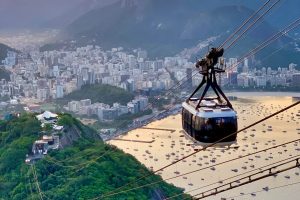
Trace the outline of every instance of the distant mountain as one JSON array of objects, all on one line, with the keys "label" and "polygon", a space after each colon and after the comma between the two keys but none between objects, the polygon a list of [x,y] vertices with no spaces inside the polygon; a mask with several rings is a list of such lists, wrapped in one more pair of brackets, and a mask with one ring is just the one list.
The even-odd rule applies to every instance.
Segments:
[{"label": "distant mountain", "polygon": [[[53,28],[64,27],[74,20],[92,9],[98,8],[102,6],[114,3],[119,0],[51,0],[46,1],[38,0],[0,0],[0,26],[4,28],[0,30],[13,29],[36,28]],[[249,1],[241,0],[213,0],[215,1],[207,0],[183,0],[187,6],[189,5],[200,12],[207,9],[213,9],[217,7],[228,5],[242,5],[255,10],[267,0],[253,0]],[[279,28],[288,21],[293,19],[299,15],[299,0],[281,0],[278,5],[279,8],[273,11],[274,15],[267,20],[271,23],[271,25]],[[167,3],[171,9],[177,0],[173,1],[167,0],[162,1]],[[149,0],[134,0],[140,4],[146,4]],[[159,2],[159,0],[150,0],[153,2]],[[274,2],[277,0],[271,0]]]},{"label": "distant mountain", "polygon": [[[131,49],[140,47],[148,50],[151,57],[158,57],[174,55],[186,48],[190,48],[212,36],[219,36],[213,45],[218,45],[237,27],[255,11],[249,8],[259,5],[257,1],[252,1],[255,3],[242,3],[238,0],[224,1],[218,0],[212,4],[211,1],[205,0],[201,1],[189,0],[143,0],[139,1],[129,0],[123,0],[107,6],[103,8],[96,8],[78,18],[66,28],[66,33],[76,39],[79,44],[95,43],[105,48],[120,46]],[[247,52],[276,32],[278,30],[265,21],[262,21],[240,41],[228,52],[227,56],[239,56]],[[285,51],[292,60],[280,59],[276,60],[276,64],[281,65],[289,63],[295,58],[296,62],[300,63],[297,52],[293,50],[293,46],[287,46]],[[272,52],[278,48],[283,44],[294,41],[293,39],[285,37],[268,47],[266,52]],[[257,59],[263,60],[265,56],[263,55]]]},{"label": "distant mountain", "polygon": [[83,85],[80,90],[77,90],[70,93],[63,98],[59,99],[57,99],[57,102],[63,105],[67,104],[69,101],[76,100],[91,99],[92,103],[100,102],[103,103],[108,104],[112,106],[115,102],[121,103],[122,105],[126,105],[129,101],[133,100],[134,96],[134,95],[121,88],[109,85],[101,84],[94,84],[90,85]]}]

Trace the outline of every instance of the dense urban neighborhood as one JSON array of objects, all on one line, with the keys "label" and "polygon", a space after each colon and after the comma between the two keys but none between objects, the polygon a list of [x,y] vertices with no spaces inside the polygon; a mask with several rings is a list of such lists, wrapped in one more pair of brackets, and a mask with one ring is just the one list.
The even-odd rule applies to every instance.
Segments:
[{"label": "dense urban neighborhood", "polygon": [[[44,51],[34,50],[23,52],[8,51],[6,57],[2,62],[2,68],[9,73],[9,77],[1,80],[0,89],[1,100],[0,105],[1,111],[10,106],[24,105],[24,109],[29,112],[40,112],[44,110],[40,107],[45,103],[54,102],[54,111],[62,109],[83,118],[96,118],[101,122],[111,122],[127,114],[142,116],[149,109],[156,109],[148,103],[156,103],[156,101],[149,102],[149,98],[168,90],[183,79],[187,82],[183,86],[189,90],[196,86],[202,79],[202,75],[194,72],[194,64],[187,59],[187,54],[153,60],[149,58],[146,50],[138,49],[128,52],[121,47],[104,50],[98,46],[90,45],[69,50],[63,50]],[[296,69],[297,65],[292,63],[288,66],[282,66],[275,70],[270,67],[255,68],[255,59],[245,59],[241,62],[236,58],[227,58],[224,65],[231,70],[219,76],[218,80],[221,86],[228,89],[236,89],[243,90],[259,88],[272,90],[277,88],[284,89],[292,89],[300,86],[300,72]],[[182,97],[186,94],[180,94],[180,88],[175,92]],[[109,93],[116,90],[116,94]],[[6,117],[4,112],[1,117]],[[110,128],[119,127],[114,125]],[[115,88],[104,88],[110,86]],[[165,104],[171,103],[167,100]]]},{"label": "dense urban neighborhood", "polygon": [[[201,79],[200,75],[198,76],[192,75],[194,64],[187,59],[179,56],[171,57],[165,57],[164,59],[152,60],[147,57],[147,51],[138,49],[128,53],[121,47],[112,49],[108,51],[102,50],[100,46],[89,46],[77,48],[74,50],[60,50],[40,52],[38,51],[32,51],[24,53],[8,52],[6,58],[1,62],[5,69],[11,72],[10,76],[10,80],[1,80],[0,95],[4,96],[33,99],[42,102],[61,98],[87,84],[106,84],[122,88],[130,92],[142,91],[146,94],[152,91],[162,91],[171,87],[176,82],[185,78],[192,78],[191,85],[197,85]],[[280,66],[275,70],[268,66],[262,67],[258,70],[253,66],[253,62],[247,59],[238,64],[238,58],[230,58],[226,60],[227,66],[234,66],[229,72],[220,78],[221,85],[226,86],[255,87],[274,87],[278,86],[291,87],[299,85],[300,73],[296,69],[297,65],[292,63],[288,66]]]}]

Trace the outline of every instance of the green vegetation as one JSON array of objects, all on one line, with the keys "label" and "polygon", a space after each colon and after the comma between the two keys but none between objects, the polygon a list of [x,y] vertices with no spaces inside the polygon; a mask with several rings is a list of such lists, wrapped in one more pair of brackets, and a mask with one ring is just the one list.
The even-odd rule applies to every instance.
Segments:
[{"label": "green vegetation", "polygon": [[52,129],[54,127],[50,124],[45,124],[44,128],[43,126],[43,131],[48,132],[50,132]]},{"label": "green vegetation", "polygon": [[25,155],[30,152],[33,141],[40,137],[39,133],[41,129],[39,121],[32,115],[25,114],[18,118],[14,117],[9,121],[0,121],[0,199],[10,199],[11,192],[12,192],[23,183],[20,176],[20,171],[26,169],[26,166],[24,165]]},{"label": "green vegetation", "polygon": [[[51,157],[41,161],[36,165],[37,170],[37,174],[40,184],[41,189],[46,196],[51,199],[88,199],[105,194],[121,186],[138,177],[150,173],[145,167],[140,165],[136,159],[129,155],[127,155],[111,146],[96,143],[92,144],[85,142],[80,142],[74,147],[69,148],[63,151],[51,153]],[[182,191],[165,183],[161,183],[153,186],[129,192],[115,196],[111,199],[151,199],[151,194],[156,189],[160,190],[167,194],[181,193]],[[149,182],[161,180],[161,178],[157,176],[153,176],[147,180]],[[130,187],[135,187],[146,183],[146,181],[141,181],[140,183],[135,183]]]},{"label": "green vegetation", "polygon": [[108,85],[96,84],[92,85],[85,85],[79,90],[73,92],[67,95],[62,99],[57,100],[57,102],[61,104],[65,104],[69,101],[76,100],[91,99],[92,103],[99,102],[111,105],[116,102],[120,103],[124,105],[125,105],[134,98],[134,95],[120,88]]},{"label": "green vegetation", "polygon": [[[89,140],[87,132],[94,132],[94,130],[83,125],[77,120],[70,115],[66,114],[60,115],[59,124],[65,125],[67,129],[75,127],[81,131],[81,134],[86,136],[73,143],[73,145],[62,150],[52,151],[43,159],[30,166],[24,163],[25,156],[31,149],[32,142],[40,137],[39,133],[41,130],[40,124],[33,115],[24,114],[19,118],[15,118],[9,121],[0,121],[0,137],[1,141],[0,156],[0,199],[12,199],[16,200],[33,199],[39,199],[39,187],[44,198],[56,200],[65,199],[90,199],[108,193],[121,186],[133,180],[150,172],[133,157],[112,146],[104,144],[101,140]],[[147,199],[151,199],[154,193],[162,193],[167,196],[182,193],[182,190],[163,182],[155,185],[124,193],[115,196],[108,199],[136,199],[140,200]],[[163,180],[158,176],[154,175],[131,186],[132,187],[139,186],[150,182]]]},{"label": "green vegetation", "polygon": [[72,118],[70,114],[62,114],[64,115],[60,115],[58,121],[58,125],[63,126],[72,126],[75,122],[77,125],[78,121],[74,118]]}]

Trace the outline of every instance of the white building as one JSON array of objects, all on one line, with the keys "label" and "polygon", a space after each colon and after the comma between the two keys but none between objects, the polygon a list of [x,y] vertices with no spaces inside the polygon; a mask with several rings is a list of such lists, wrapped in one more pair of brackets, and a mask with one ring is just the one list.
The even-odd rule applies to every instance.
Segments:
[{"label": "white building", "polygon": [[64,87],[61,85],[56,85],[56,98],[63,98],[64,94]]},{"label": "white building", "polygon": [[266,77],[264,76],[256,76],[255,79],[256,85],[259,87],[265,87],[266,85]]},{"label": "white building", "polygon": [[83,99],[85,100],[80,100],[80,105],[83,106],[90,106],[91,104],[91,99]]},{"label": "white building", "polygon": [[48,99],[49,97],[49,89],[47,88],[40,88],[42,89],[37,89],[37,99],[41,101],[44,101]]},{"label": "white building", "polygon": [[80,102],[78,101],[72,101],[68,103],[68,107],[69,111],[74,112],[78,112],[80,107]]}]

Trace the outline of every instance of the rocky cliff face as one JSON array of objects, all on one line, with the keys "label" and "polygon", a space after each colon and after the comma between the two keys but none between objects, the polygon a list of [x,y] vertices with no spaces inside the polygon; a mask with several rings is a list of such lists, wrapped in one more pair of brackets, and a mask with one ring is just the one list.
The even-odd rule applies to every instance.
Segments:
[{"label": "rocky cliff face", "polygon": [[72,146],[74,143],[75,142],[82,140],[97,141],[102,141],[101,137],[99,136],[95,130],[91,128],[86,126],[81,123],[76,119],[75,118],[71,118],[68,114],[63,117],[67,117],[69,121],[68,123],[62,124],[64,127],[60,137],[60,147],[63,148],[70,146]]}]

